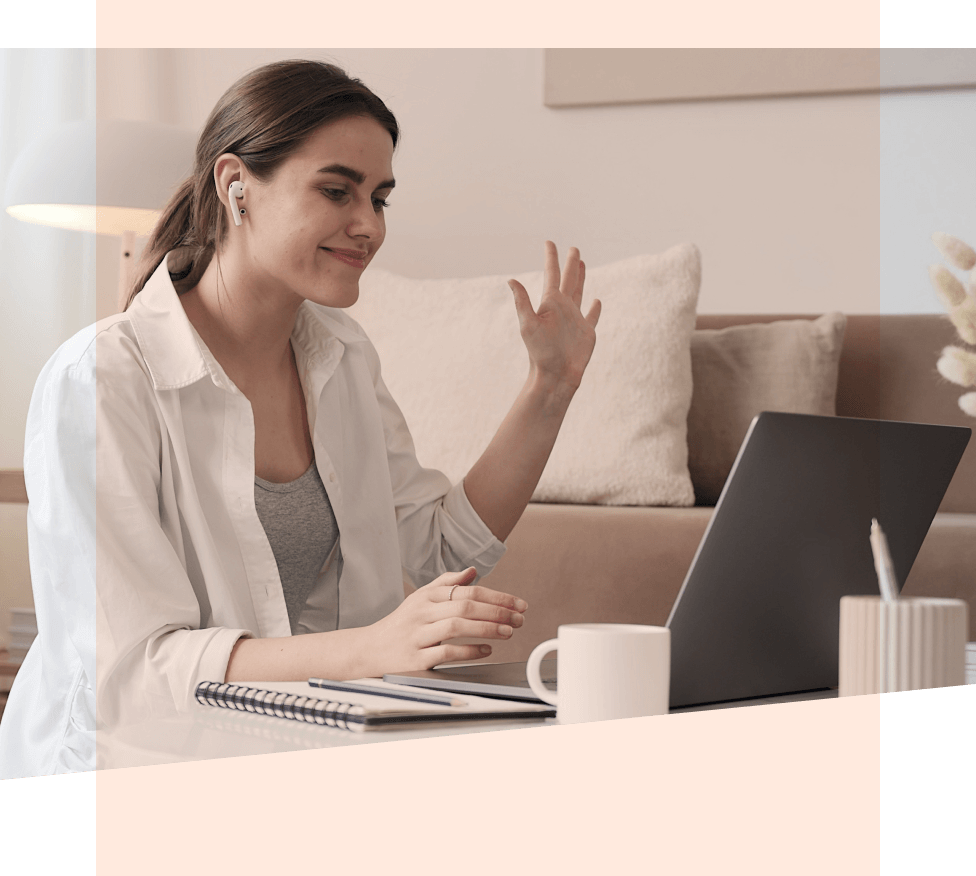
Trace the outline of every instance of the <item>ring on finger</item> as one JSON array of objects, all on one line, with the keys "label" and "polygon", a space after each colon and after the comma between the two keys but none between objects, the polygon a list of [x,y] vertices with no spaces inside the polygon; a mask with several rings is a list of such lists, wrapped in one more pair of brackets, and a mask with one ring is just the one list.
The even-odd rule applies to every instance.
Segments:
[{"label": "ring on finger", "polygon": [[451,587],[449,594],[449,601],[452,601],[453,597],[454,590],[459,586],[461,585],[457,584],[456,584]]}]

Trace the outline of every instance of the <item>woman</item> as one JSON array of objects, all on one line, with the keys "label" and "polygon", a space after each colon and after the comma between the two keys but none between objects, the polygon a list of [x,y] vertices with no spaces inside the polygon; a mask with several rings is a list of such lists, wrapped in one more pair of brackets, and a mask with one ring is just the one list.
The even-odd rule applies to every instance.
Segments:
[{"label": "woman", "polygon": [[[40,632],[11,694],[0,738],[0,769],[4,775],[30,775],[93,768],[95,731],[177,712],[189,705],[198,682],[363,677],[488,656],[490,644],[448,644],[451,638],[506,639],[523,623],[524,600],[473,583],[491,570],[534,490],[593,348],[600,302],[580,313],[585,267],[572,249],[561,278],[554,245],[546,244],[546,290],[537,313],[520,283],[510,283],[531,369],[525,385],[497,434],[461,485],[419,465],[402,416],[383,384],[375,351],[357,324],[341,311],[358,300],[358,279],[384,241],[386,200],[394,188],[392,160],[399,133],[394,116],[371,91],[330,64],[292,60],[260,68],[235,84],[217,103],[198,142],[194,172],[173,198],[149,241],[126,310],[67,341],[43,369],[32,399],[25,456],[32,576]],[[402,574],[422,587],[404,600]]]}]

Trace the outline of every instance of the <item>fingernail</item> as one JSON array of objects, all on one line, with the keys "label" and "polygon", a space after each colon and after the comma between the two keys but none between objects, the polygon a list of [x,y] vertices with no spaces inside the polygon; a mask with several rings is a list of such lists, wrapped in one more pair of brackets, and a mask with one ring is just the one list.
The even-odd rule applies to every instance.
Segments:
[{"label": "fingernail", "polygon": [[505,636],[511,636],[513,633],[513,628],[508,625],[499,625],[499,631],[500,635]]},{"label": "fingernail", "polygon": [[487,655],[491,653],[491,647],[483,644],[479,649],[481,654]]},{"label": "fingernail", "polygon": [[515,603],[515,607],[517,611],[522,612],[526,610],[528,606],[524,600],[516,598]]},{"label": "fingernail", "polygon": [[516,628],[520,628],[524,624],[524,620],[520,614],[513,615],[513,624]]}]

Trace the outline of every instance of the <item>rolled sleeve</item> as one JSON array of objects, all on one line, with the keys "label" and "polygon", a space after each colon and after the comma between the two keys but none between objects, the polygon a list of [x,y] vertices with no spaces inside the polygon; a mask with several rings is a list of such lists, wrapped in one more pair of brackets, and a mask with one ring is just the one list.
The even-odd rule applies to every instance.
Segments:
[{"label": "rolled sleeve", "polygon": [[488,575],[507,550],[504,543],[498,540],[477,513],[469,501],[462,482],[454,485],[444,498],[443,503],[441,527],[444,537],[464,562],[464,567],[474,566],[480,578]]}]

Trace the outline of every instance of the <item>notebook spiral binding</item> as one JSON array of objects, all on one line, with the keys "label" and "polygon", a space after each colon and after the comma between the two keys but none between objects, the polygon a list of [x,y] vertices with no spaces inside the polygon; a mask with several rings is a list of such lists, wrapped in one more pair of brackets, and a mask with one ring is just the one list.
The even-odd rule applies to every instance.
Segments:
[{"label": "notebook spiral binding", "polygon": [[260,714],[353,731],[363,731],[363,707],[341,702],[319,699],[302,695],[270,691],[228,683],[202,682],[196,688],[195,697],[202,704]]}]

